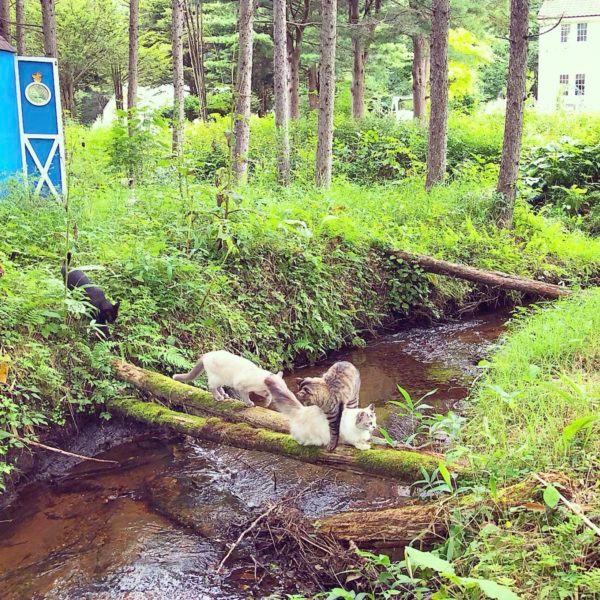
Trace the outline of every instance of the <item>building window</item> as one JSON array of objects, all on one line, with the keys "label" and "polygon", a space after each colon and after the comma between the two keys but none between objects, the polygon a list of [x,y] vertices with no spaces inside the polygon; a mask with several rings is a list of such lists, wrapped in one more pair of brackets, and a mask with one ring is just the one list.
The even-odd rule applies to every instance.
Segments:
[{"label": "building window", "polygon": [[583,96],[585,93],[585,74],[576,74],[575,77],[575,95],[578,96]]},{"label": "building window", "polygon": [[562,24],[561,26],[560,35],[560,39],[562,43],[564,43],[568,41],[568,39],[570,31],[570,24]]},{"label": "building window", "polygon": [[559,83],[561,87],[562,93],[564,95],[568,95],[569,75],[567,74],[561,74],[559,78]]},{"label": "building window", "polygon": [[577,40],[578,42],[587,41],[587,23],[578,23],[577,26]]}]

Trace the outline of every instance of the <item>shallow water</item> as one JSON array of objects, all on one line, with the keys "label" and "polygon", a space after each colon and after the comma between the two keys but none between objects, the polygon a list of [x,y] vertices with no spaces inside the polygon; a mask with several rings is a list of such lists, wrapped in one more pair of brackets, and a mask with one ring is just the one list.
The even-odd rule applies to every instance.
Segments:
[{"label": "shallow water", "polygon": [[[297,502],[298,509],[311,518],[341,511],[393,506],[406,501],[408,490],[392,482],[319,467],[268,454],[211,445],[186,438],[150,433],[143,428],[117,423],[90,426],[74,438],[71,450],[119,462],[115,465],[80,463],[54,455],[48,459],[42,480],[27,485],[0,515],[0,596],[3,600],[40,599],[204,599],[264,597],[276,591],[303,589],[293,572],[261,565],[277,562],[277,557],[262,557],[259,566],[252,558],[252,547],[243,544],[230,560],[222,577],[214,570],[227,550],[226,544],[237,537],[240,526],[261,511],[267,503],[312,486]],[[463,398],[475,372],[474,367],[488,344],[500,334],[504,317],[492,314],[460,323],[423,328],[412,328],[381,339],[363,349],[337,353],[316,366],[296,370],[289,379],[322,373],[334,360],[350,360],[360,369],[362,380],[361,404],[376,402],[381,422],[389,418],[388,399],[400,397],[395,385],[400,384],[416,397],[437,387],[436,408],[443,412]]]}]

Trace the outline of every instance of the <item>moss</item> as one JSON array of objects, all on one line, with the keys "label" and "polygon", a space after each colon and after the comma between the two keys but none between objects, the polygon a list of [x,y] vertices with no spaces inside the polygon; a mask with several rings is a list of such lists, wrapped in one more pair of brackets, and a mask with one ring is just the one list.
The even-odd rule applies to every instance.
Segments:
[{"label": "moss", "polygon": [[209,392],[200,389],[193,386],[181,383],[163,375],[149,371],[143,369],[148,388],[155,394],[169,401],[182,401],[184,400],[205,408],[220,412],[231,411],[239,411],[246,408],[245,404],[238,400],[226,400],[217,402]]},{"label": "moss", "polygon": [[438,466],[438,461],[435,457],[408,451],[398,450],[370,449],[372,450],[359,451],[357,457],[357,463],[362,469],[371,473],[377,474],[389,477],[395,477],[410,476],[411,479],[419,474],[421,466],[430,471],[434,469]]},{"label": "moss", "polygon": [[259,428],[242,422],[231,423],[216,417],[203,417],[176,412],[153,402],[145,402],[128,398],[122,398],[108,402],[109,408],[124,415],[149,424],[167,427],[198,437],[221,443],[243,448],[265,451],[295,458],[307,462],[338,466],[358,466],[362,471],[376,475],[405,480],[416,479],[422,466],[431,471],[438,465],[435,457],[407,451],[387,449],[374,449],[366,451],[350,451],[344,453],[344,460],[340,462],[340,455],[335,455],[329,461],[327,452],[322,448],[311,446],[301,446],[288,435]]}]

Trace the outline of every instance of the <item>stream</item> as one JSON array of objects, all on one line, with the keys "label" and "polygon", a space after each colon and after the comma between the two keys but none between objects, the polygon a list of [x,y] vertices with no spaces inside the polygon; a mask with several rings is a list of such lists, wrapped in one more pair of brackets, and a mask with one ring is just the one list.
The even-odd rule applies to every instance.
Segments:
[{"label": "stream", "polygon": [[[240,545],[220,576],[215,569],[227,551],[226,544],[237,538],[239,528],[261,512],[267,503],[312,486],[295,504],[307,516],[316,518],[346,510],[362,510],[395,506],[405,503],[410,490],[393,482],[320,467],[261,452],[241,450],[155,432],[143,427],[114,420],[103,424],[91,423],[77,433],[66,450],[118,462],[114,465],[80,461],[55,454],[46,458],[34,482],[25,485],[0,511],[0,599],[5,600],[49,599],[162,600],[263,598],[273,594],[303,590],[303,584],[273,556],[255,556],[250,543]],[[403,424],[387,401],[401,397],[396,385],[402,385],[415,399],[436,388],[437,392],[426,400],[440,413],[459,408],[477,371],[476,365],[502,331],[507,314],[495,313],[463,321],[424,328],[414,327],[380,338],[361,349],[336,352],[316,365],[299,369],[286,377],[294,390],[294,378],[320,374],[336,360],[349,360],[359,368],[362,380],[361,406],[375,402],[379,424],[401,440]]]}]

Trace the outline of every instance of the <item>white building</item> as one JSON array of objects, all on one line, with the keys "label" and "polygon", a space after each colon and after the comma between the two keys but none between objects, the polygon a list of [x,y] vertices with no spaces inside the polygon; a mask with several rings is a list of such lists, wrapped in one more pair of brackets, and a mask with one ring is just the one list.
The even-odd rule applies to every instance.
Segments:
[{"label": "white building", "polygon": [[[573,111],[600,111],[600,0],[544,0],[538,15],[541,36],[539,41],[538,106],[541,111],[550,112],[560,108]],[[556,27],[547,33],[543,33],[559,23]]]}]

